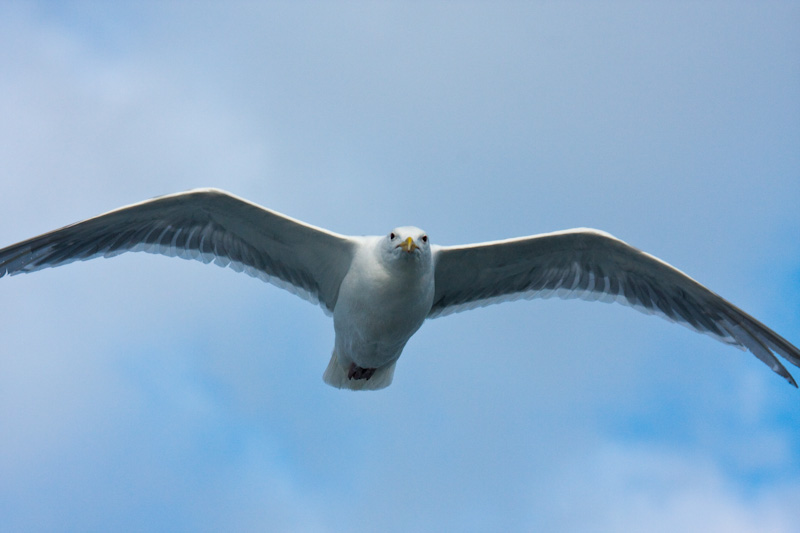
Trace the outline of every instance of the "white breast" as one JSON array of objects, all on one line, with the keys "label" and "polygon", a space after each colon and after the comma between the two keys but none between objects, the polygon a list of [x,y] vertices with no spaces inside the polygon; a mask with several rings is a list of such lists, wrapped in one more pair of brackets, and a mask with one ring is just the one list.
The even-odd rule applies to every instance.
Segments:
[{"label": "white breast", "polygon": [[336,335],[336,350],[342,363],[354,362],[358,366],[366,368],[378,368],[396,360],[408,340],[423,323],[431,308],[434,289],[432,264],[429,256],[421,260],[410,257],[380,255],[384,252],[379,246],[379,241],[367,240],[355,256],[350,269],[343,280],[334,312],[334,327]]}]

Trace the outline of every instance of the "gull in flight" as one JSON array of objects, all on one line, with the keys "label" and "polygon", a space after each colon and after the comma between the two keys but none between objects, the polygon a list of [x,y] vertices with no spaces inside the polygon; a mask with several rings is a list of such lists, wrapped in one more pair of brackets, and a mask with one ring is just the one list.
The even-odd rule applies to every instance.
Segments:
[{"label": "gull in flight", "polygon": [[331,386],[356,390],[382,389],[391,383],[397,361],[407,341],[427,319],[490,304],[522,298],[571,297],[624,303],[648,314],[655,314],[750,352],[793,385],[798,386],[776,355],[800,367],[800,350],[760,322],[672,266],[599,230],[579,229],[483,243],[455,246],[435,246],[423,230],[409,226],[399,227],[382,236],[344,236],[307,224],[216,189],[199,189],[140,202],[0,249],[0,276],[31,272],[80,260],[114,256],[125,252],[142,251],[227,266],[288,290],[319,305],[334,318],[335,341],[332,356],[322,379]]}]

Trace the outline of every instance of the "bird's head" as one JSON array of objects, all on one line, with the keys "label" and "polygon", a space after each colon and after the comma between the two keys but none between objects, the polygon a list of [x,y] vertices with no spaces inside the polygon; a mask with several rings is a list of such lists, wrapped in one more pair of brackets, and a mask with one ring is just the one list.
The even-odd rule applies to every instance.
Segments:
[{"label": "bird's head", "polygon": [[410,226],[394,228],[384,239],[384,247],[389,251],[391,255],[397,258],[413,258],[418,259],[429,258],[431,253],[430,248],[429,239],[426,233],[422,230],[418,228]]}]

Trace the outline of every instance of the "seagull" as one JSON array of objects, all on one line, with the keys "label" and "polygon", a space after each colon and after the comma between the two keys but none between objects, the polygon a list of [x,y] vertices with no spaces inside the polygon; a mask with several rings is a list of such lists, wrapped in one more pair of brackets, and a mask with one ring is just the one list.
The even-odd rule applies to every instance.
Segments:
[{"label": "seagull", "polygon": [[391,385],[396,363],[410,337],[429,319],[486,305],[523,298],[572,297],[627,304],[647,314],[655,314],[748,351],[797,388],[797,384],[776,355],[800,367],[800,351],[774,331],[674,267],[602,231],[583,228],[475,244],[448,246],[433,245],[425,231],[413,226],[397,227],[384,236],[344,236],[297,220],[217,189],[207,188],[163,196],[115,210],[0,249],[0,277],[32,272],[77,261],[141,251],[226,266],[276,285],[316,304],[333,317],[335,336],[333,352],[322,379],[331,386],[354,390],[377,390]]}]

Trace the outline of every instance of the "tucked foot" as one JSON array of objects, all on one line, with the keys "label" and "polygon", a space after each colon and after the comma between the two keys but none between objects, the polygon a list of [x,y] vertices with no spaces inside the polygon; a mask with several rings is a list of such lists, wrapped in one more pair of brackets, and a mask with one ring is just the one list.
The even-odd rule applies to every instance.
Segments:
[{"label": "tucked foot", "polygon": [[352,379],[359,380],[361,379],[368,380],[372,377],[376,370],[375,368],[363,368],[351,363],[348,373],[348,379]]}]

